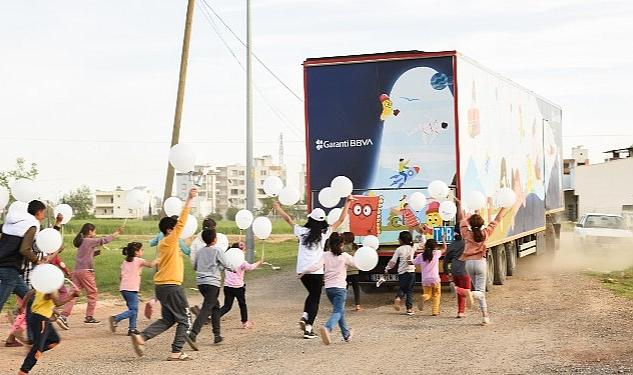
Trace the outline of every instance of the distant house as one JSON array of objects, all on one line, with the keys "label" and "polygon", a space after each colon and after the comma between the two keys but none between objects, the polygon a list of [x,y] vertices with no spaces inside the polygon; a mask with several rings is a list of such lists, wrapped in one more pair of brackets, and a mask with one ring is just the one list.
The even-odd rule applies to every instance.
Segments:
[{"label": "distant house", "polygon": [[107,191],[97,190],[94,196],[94,214],[96,218],[123,219],[127,218],[132,219],[141,219],[145,217],[157,214],[160,207],[157,199],[151,190],[144,186],[134,187],[133,189],[142,190],[146,195],[147,206],[140,209],[131,209],[127,207],[126,198],[128,190],[124,190],[120,186],[113,190]]}]

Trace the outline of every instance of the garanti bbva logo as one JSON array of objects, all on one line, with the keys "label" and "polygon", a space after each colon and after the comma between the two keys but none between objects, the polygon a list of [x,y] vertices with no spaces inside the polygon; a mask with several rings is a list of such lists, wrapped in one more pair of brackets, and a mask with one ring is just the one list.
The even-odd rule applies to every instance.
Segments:
[{"label": "garanti bbva logo", "polygon": [[334,141],[317,139],[315,142],[315,147],[318,152],[323,149],[338,148],[345,148],[360,147],[373,146],[373,141],[369,138],[365,139],[350,139],[342,141]]}]

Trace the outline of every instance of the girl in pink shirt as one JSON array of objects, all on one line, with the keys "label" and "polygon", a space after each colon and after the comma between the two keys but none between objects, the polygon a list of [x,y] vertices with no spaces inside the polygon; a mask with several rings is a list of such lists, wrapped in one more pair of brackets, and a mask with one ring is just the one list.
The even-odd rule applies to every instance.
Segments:
[{"label": "girl in pink shirt", "polygon": [[152,268],[156,263],[148,261],[142,258],[142,244],[138,242],[132,242],[122,249],[122,254],[126,257],[125,261],[121,263],[120,287],[120,291],[126,302],[128,310],[115,316],[110,316],[109,320],[111,332],[115,333],[119,321],[129,319],[128,336],[139,333],[136,328],[138,309],[138,295],[140,288],[142,267]]},{"label": "girl in pink shirt", "polygon": [[[225,269],[224,290],[224,304],[220,310],[221,317],[231,310],[234,299],[237,299],[241,317],[242,328],[246,329],[253,327],[253,322],[248,320],[248,315],[245,297],[245,290],[244,275],[245,271],[250,271],[256,269],[263,262],[263,258],[259,261],[252,264],[245,262],[233,272]],[[239,248],[244,252],[247,251],[243,242],[242,242],[232,244],[231,248]]]},{"label": "girl in pink shirt", "polygon": [[421,278],[423,289],[422,300],[418,307],[422,310],[424,302],[432,298],[432,316],[438,316],[440,311],[441,289],[441,280],[439,274],[439,258],[444,255],[447,247],[445,241],[443,241],[442,250],[439,250],[439,244],[433,239],[428,239],[424,245],[424,251],[416,257],[413,263],[420,266],[421,270]]},{"label": "girl in pink shirt", "polygon": [[325,251],[318,262],[302,271],[298,276],[299,279],[305,273],[313,272],[323,267],[324,271],[324,284],[327,296],[333,306],[332,314],[326,323],[320,330],[322,342],[328,346],[331,342],[330,334],[335,325],[339,324],[344,341],[349,342],[352,336],[352,331],[347,326],[345,320],[345,312],[344,308],[347,294],[347,267],[355,265],[352,256],[342,250],[344,242],[342,235],[335,232],[330,235],[329,242],[329,251]]}]

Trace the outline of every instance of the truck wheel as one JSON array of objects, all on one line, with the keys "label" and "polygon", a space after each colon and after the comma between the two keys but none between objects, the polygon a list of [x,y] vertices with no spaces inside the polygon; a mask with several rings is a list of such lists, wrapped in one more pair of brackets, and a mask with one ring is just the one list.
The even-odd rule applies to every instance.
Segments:
[{"label": "truck wheel", "polygon": [[492,286],[493,284],[494,278],[495,260],[493,255],[489,252],[487,258],[487,272],[486,277],[487,275],[486,286],[486,291],[488,292],[492,290]]},{"label": "truck wheel", "polygon": [[516,241],[512,241],[505,244],[506,260],[507,267],[506,270],[506,276],[513,276],[516,268],[517,254]]},{"label": "truck wheel", "polygon": [[492,256],[494,259],[494,281],[493,279],[495,285],[503,285],[505,281],[506,277],[507,267],[507,260],[506,255],[505,246],[501,245],[497,245],[492,250]]}]

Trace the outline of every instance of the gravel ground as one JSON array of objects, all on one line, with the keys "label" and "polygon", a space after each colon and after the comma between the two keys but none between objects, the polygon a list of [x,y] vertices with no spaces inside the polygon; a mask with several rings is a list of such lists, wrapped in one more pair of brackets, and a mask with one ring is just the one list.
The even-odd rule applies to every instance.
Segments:
[{"label": "gravel ground", "polygon": [[[212,345],[210,329],[205,328],[199,337],[201,352],[190,352],[194,361],[175,363],[165,361],[174,330],[148,342],[145,357],[136,358],[129,339],[123,333],[111,335],[105,323],[88,328],[81,323],[82,312],[80,306],[72,317],[72,330],[60,332],[64,340],[59,347],[44,355],[32,374],[146,374],[161,373],[217,374],[344,373],[442,373],[546,374],[551,373],[603,374],[633,372],[633,355],[631,314],[632,302],[615,296],[601,287],[599,281],[584,275],[577,270],[590,266],[597,269],[597,261],[606,259],[602,254],[577,258],[576,252],[563,250],[554,257],[529,257],[519,260],[517,275],[509,278],[504,286],[496,286],[488,296],[492,324],[482,328],[477,310],[470,311],[467,319],[455,319],[455,298],[444,289],[441,316],[432,318],[427,310],[410,317],[397,313],[389,304],[391,293],[363,295],[365,311],[347,313],[348,323],[356,332],[352,343],[339,342],[339,332],[333,332],[333,345],[325,346],[318,340],[303,340],[296,323],[306,294],[290,269],[265,279],[259,279],[248,286],[247,296],[251,316],[256,325],[252,330],[241,330],[237,305],[222,321],[224,343]],[[2,348],[0,374],[16,374],[25,354],[25,349]],[[108,315],[120,311],[123,305],[120,301],[107,301],[99,304],[96,316],[105,321]],[[330,311],[330,304],[323,298],[318,322],[323,323]],[[616,264],[623,267],[622,258],[617,258]],[[150,323],[141,317],[141,327]],[[2,324],[2,331],[6,332],[9,326]]]}]

